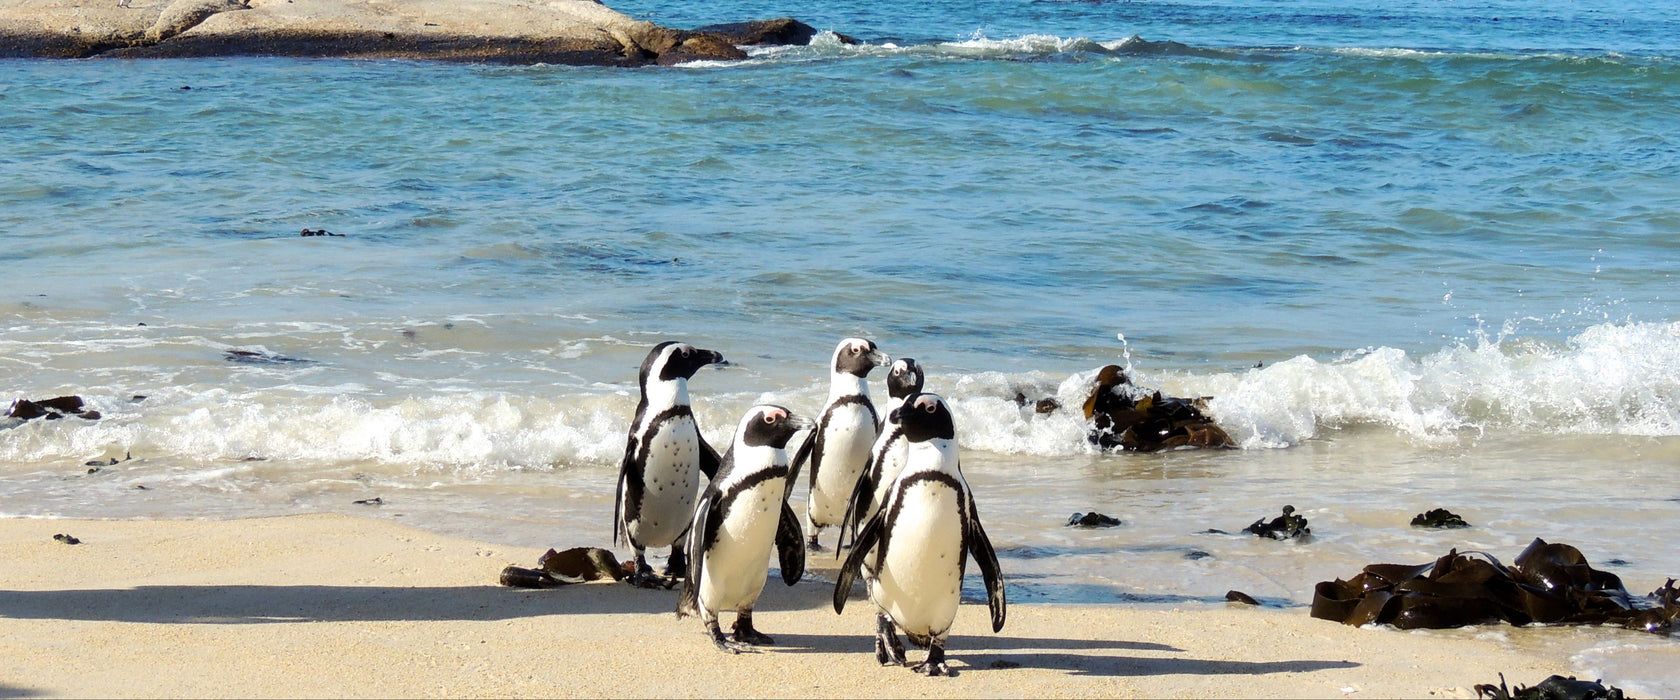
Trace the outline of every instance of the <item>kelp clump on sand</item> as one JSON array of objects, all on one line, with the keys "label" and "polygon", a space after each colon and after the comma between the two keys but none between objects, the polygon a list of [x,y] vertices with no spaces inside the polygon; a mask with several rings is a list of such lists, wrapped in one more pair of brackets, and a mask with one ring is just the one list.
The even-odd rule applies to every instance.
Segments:
[{"label": "kelp clump on sand", "polygon": [[1553,544],[1537,538],[1508,567],[1491,555],[1480,552],[1461,553],[1454,549],[1434,562],[1419,565],[1371,564],[1351,579],[1318,582],[1311,609],[1312,617],[1340,621],[1350,625],[1387,624],[1401,629],[1448,628],[1501,621],[1519,626],[1534,623],[1612,624],[1662,634],[1671,634],[1680,620],[1680,592],[1672,579],[1642,600],[1629,595],[1618,576],[1592,568],[1579,550],[1567,544]]}]

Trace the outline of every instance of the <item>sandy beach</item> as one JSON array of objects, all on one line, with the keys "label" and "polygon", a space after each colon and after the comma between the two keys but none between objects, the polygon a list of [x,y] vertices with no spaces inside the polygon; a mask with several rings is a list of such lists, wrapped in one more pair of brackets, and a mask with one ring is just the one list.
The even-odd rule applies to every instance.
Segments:
[{"label": "sandy beach", "polygon": [[[839,616],[829,606],[831,571],[820,556],[805,581],[790,589],[771,582],[755,618],[779,644],[760,653],[731,656],[716,652],[697,621],[672,615],[675,591],[642,591],[620,584],[590,583],[546,591],[499,587],[496,576],[508,563],[532,567],[541,551],[438,536],[407,526],[334,514],[230,521],[119,521],[20,519],[0,520],[0,619],[0,697],[217,697],[605,696],[976,697],[1473,697],[1472,684],[1506,678],[1528,684],[1570,670],[1567,658],[1523,641],[1528,630],[1511,630],[1492,641],[1465,630],[1419,633],[1353,628],[1308,617],[1305,608],[1013,605],[1002,633],[988,634],[984,604],[963,604],[949,647],[955,678],[927,678],[877,665],[871,653],[871,606],[857,599]],[[82,544],[56,542],[55,534],[74,535]]]}]

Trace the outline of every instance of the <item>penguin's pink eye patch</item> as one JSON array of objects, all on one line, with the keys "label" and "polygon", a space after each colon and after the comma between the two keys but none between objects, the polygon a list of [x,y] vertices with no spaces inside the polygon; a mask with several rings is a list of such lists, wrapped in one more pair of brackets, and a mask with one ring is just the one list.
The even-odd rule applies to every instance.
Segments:
[{"label": "penguin's pink eye patch", "polygon": [[783,420],[787,417],[782,411],[769,411],[764,414],[763,419],[766,424],[774,424],[779,421]]}]

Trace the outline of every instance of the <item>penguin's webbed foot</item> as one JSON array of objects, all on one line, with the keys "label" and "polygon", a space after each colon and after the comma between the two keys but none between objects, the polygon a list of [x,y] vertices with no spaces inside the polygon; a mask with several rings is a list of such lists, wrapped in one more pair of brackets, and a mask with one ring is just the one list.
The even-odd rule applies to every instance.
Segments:
[{"label": "penguin's webbed foot", "polygon": [[636,564],[635,571],[625,579],[626,583],[638,588],[648,589],[671,588],[674,582],[664,577],[657,575],[647,563],[638,557]]},{"label": "penguin's webbed foot", "polygon": [[876,659],[880,665],[905,665],[907,661],[904,648],[890,619],[884,615],[877,614],[878,628],[875,644]]},{"label": "penguin's webbed foot", "polygon": [[925,674],[930,677],[943,676],[953,677],[957,675],[955,671],[949,668],[943,661],[939,662],[924,661],[911,667],[914,672]]},{"label": "penguin's webbed foot", "polygon": [[817,534],[812,534],[807,537],[806,547],[809,552],[816,552],[827,551],[824,547],[819,544]]},{"label": "penguin's webbed foot", "polygon": [[732,654],[738,654],[748,651],[755,651],[752,646],[726,637],[722,632],[715,618],[706,623],[709,634],[715,646],[721,651]]},{"label": "penguin's webbed foot", "polygon": [[750,613],[738,613],[732,636],[736,642],[748,645],[774,645],[774,639],[756,630],[753,626]]},{"label": "penguin's webbed foot", "polygon": [[[673,581],[685,578],[687,574],[687,559],[685,553],[679,549],[674,549],[667,561],[663,576]],[[670,584],[665,587],[669,588]]]},{"label": "penguin's webbed foot", "polygon": [[937,643],[930,647],[928,657],[922,662],[911,667],[913,671],[932,677],[941,676],[953,677],[958,674],[946,664],[943,647]]}]

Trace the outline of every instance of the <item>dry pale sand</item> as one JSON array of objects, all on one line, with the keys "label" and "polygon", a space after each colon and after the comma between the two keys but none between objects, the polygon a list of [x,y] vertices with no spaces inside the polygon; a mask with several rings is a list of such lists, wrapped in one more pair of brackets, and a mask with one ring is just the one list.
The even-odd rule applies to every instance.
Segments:
[{"label": "dry pale sand", "polygon": [[[1169,610],[1128,606],[1013,605],[1002,633],[990,634],[984,604],[964,604],[949,646],[955,678],[923,678],[904,668],[878,666],[871,652],[872,616],[868,601],[856,600],[839,616],[829,606],[831,572],[819,569],[793,589],[771,581],[755,618],[780,644],[761,653],[732,656],[715,651],[698,621],[672,615],[675,591],[639,591],[622,584],[598,583],[535,591],[499,587],[497,575],[508,563],[531,567],[542,552],[445,537],[387,522],[330,514],[234,522],[0,519],[0,696],[546,696],[724,696],[1385,697],[1470,696],[1472,683],[1496,680],[1496,671],[1529,683],[1569,670],[1566,658],[1461,633],[1357,629],[1308,617],[1304,609],[1208,608]],[[58,532],[79,537],[79,546],[53,540]]]}]

